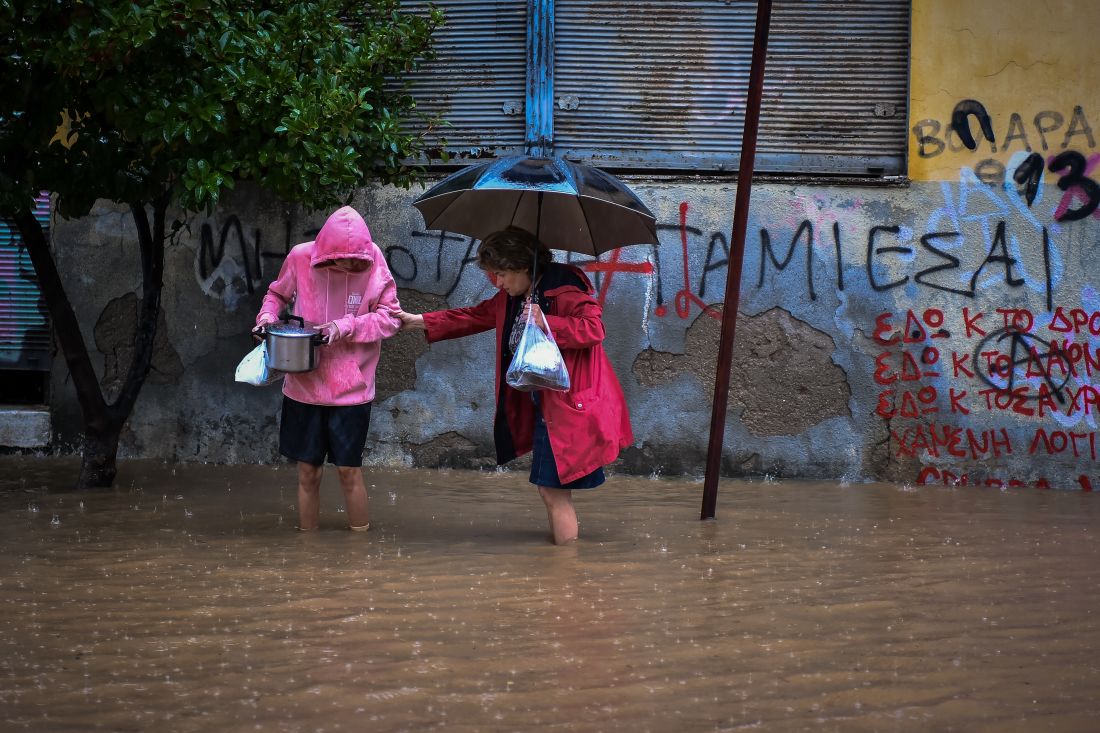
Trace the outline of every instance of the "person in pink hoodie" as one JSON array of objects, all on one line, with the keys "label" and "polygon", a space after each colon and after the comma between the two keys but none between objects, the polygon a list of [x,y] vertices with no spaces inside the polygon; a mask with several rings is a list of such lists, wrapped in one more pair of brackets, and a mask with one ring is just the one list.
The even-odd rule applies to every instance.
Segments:
[{"label": "person in pink hoodie", "polygon": [[278,321],[284,308],[320,329],[327,343],[319,348],[319,364],[313,371],[285,374],[279,452],[297,462],[299,530],[313,530],[319,526],[319,493],[325,458],[337,467],[351,530],[366,530],[369,526],[368,499],[361,468],[375,385],[375,373],[380,354],[380,341],[396,334],[401,325],[395,314],[401,311],[395,284],[383,254],[372,238],[364,219],[352,207],[343,207],[331,214],[314,241],[295,245],[287,257],[276,280],[271,283],[255,322],[255,333]]}]

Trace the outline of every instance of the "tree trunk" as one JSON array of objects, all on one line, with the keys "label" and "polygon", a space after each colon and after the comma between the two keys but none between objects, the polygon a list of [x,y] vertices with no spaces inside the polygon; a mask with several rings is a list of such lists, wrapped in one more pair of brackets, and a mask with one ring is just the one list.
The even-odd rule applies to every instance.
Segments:
[{"label": "tree trunk", "polygon": [[15,212],[14,218],[35,270],[39,286],[48,308],[53,332],[69,370],[86,425],[106,420],[107,405],[104,399],[81,332],[79,322],[69,300],[41,226],[30,209],[26,208]]},{"label": "tree trunk", "polygon": [[170,198],[167,192],[153,202],[154,219],[151,226],[142,202],[135,202],[130,205],[139,240],[143,280],[141,307],[135,328],[133,357],[124,382],[115,401],[107,404],[89,355],[78,320],[69,300],[41,226],[29,208],[16,212],[14,219],[33,263],[50,315],[54,332],[73,380],[84,423],[81,471],[76,484],[77,489],[111,487],[116,475],[117,448],[121,431],[132,410],[151,365],[163,283],[163,259],[166,209]]},{"label": "tree trunk", "polygon": [[86,427],[82,443],[82,460],[81,469],[77,482],[77,488],[110,488],[113,484],[117,471],[117,452],[121,426],[112,425],[103,430],[94,430]]}]

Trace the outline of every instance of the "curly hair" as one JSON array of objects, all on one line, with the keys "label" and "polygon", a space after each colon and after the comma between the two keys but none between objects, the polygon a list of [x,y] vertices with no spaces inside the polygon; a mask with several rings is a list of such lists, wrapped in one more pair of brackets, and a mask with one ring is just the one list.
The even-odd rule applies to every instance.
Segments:
[{"label": "curly hair", "polygon": [[514,226],[489,234],[480,244],[477,254],[478,265],[483,269],[509,271],[526,271],[529,275],[533,275],[536,264],[539,271],[545,271],[552,259],[551,251],[532,234],[525,230]]}]

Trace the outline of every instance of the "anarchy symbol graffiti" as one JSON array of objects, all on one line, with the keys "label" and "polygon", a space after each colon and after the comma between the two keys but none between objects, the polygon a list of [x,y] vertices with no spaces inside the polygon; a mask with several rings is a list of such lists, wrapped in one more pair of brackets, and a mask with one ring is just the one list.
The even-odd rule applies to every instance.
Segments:
[{"label": "anarchy symbol graffiti", "polygon": [[[1014,326],[1009,326],[990,333],[978,343],[972,358],[973,370],[987,385],[1001,392],[1012,393],[1017,387],[1029,384],[1031,379],[1038,377],[1045,383],[1050,395],[1062,405],[1066,402],[1066,386],[1070,378],[1069,357],[1053,342],[1048,341]],[[1045,395],[1045,390],[1027,391],[1026,399],[1035,400]],[[1052,366],[1056,362],[1060,371],[1057,381],[1052,373]]]}]

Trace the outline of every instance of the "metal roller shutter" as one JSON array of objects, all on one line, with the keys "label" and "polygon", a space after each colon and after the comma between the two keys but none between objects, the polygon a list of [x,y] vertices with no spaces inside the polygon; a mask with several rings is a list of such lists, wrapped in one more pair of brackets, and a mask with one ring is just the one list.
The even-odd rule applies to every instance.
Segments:
[{"label": "metal roller shutter", "polygon": [[[0,220],[0,370],[48,370],[50,365],[52,338],[46,307],[39,290],[33,266],[18,231],[11,222]],[[48,235],[49,215],[49,197],[44,194],[36,200],[35,215]]]},{"label": "metal roller shutter", "polygon": [[[736,170],[750,66],[756,3],[741,0],[593,2],[582,0],[555,0],[554,153],[608,167],[707,170]],[[910,0],[774,0],[756,162],[759,171],[881,176],[905,173]]]},{"label": "metal roller shutter", "polygon": [[[525,131],[527,1],[492,2],[469,0],[435,0],[434,4],[445,11],[445,23],[433,36],[437,57],[413,75],[411,91],[419,110],[441,117],[448,125],[433,131],[428,140],[464,161],[469,158],[513,155],[523,153]],[[405,0],[403,7],[412,12],[426,12],[426,3],[421,0]]]}]

